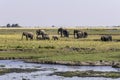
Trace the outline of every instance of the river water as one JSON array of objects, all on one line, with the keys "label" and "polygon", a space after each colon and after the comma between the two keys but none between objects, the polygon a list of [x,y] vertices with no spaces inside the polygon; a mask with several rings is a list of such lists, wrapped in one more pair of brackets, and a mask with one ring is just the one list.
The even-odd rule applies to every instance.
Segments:
[{"label": "river water", "polygon": [[49,76],[50,73],[61,71],[61,72],[66,71],[84,71],[88,70],[99,71],[111,71],[120,72],[120,68],[113,68],[110,66],[70,66],[58,65],[42,64],[28,63],[22,62],[24,61],[12,60],[0,60],[0,65],[4,65],[4,67],[2,66],[0,66],[0,68],[14,68],[29,69],[27,68],[36,69],[45,69],[41,71],[39,71],[28,73],[8,73],[4,75],[2,75],[0,76],[0,80],[25,80],[23,79],[28,80],[120,80],[120,78],[113,79],[111,78],[95,77],[68,77],[54,76],[56,75],[52,76]]}]

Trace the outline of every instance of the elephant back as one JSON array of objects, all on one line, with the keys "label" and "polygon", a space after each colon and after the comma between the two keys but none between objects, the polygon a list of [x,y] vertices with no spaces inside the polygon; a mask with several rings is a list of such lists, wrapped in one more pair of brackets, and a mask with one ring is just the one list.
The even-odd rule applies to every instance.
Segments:
[{"label": "elephant back", "polygon": [[82,31],[78,30],[74,30],[74,34],[75,34],[77,33]]},{"label": "elephant back", "polygon": [[28,32],[28,36],[31,37],[29,36],[33,37],[34,34],[32,32]]},{"label": "elephant back", "polygon": [[36,30],[36,34],[37,36],[40,35],[47,33],[45,31],[45,30],[38,29],[40,30]]},{"label": "elephant back", "polygon": [[33,35],[33,33],[31,32],[23,32],[22,34],[26,36],[27,35]]}]

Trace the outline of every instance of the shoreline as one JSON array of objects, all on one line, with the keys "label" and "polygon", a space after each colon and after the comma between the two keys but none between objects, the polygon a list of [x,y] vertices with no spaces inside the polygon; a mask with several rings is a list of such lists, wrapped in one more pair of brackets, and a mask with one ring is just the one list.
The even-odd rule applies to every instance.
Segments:
[{"label": "shoreline", "polygon": [[0,60],[21,60],[27,63],[31,63],[42,64],[49,64],[60,65],[73,66],[111,66],[115,68],[120,68],[120,61],[102,61],[104,60],[96,61],[54,61],[44,60],[40,60],[30,59],[33,57],[26,57],[28,58],[24,57],[17,58],[13,57],[3,57],[5,58],[1,57],[0,56]]},{"label": "shoreline", "polygon": [[37,60],[28,60],[30,59],[26,60],[27,59],[23,60],[24,62],[29,63],[43,64],[49,64],[60,65],[73,66],[111,66],[115,68],[120,68],[120,62],[115,61],[117,62],[109,61],[101,61],[103,62],[99,61],[94,61],[96,62],[92,61],[87,61],[85,62],[81,61],[83,62],[79,61],[74,61],[76,62],[70,61],[51,61]]},{"label": "shoreline", "polygon": [[55,72],[49,75],[52,76],[50,75],[55,75],[65,77],[100,77],[111,78],[115,78],[113,79],[118,78],[120,78],[120,72],[105,72],[97,71],[93,71],[89,70],[91,71],[73,71],[59,72]]}]

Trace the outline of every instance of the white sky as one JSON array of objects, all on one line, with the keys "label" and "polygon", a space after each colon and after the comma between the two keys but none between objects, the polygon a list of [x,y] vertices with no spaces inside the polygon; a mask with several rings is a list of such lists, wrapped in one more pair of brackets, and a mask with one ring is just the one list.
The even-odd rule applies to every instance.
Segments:
[{"label": "white sky", "polygon": [[8,23],[12,24],[13,23],[17,23],[23,26],[49,26],[53,25],[60,26],[102,26],[100,25],[105,26],[120,25],[120,0],[0,0],[0,25],[5,25]]}]

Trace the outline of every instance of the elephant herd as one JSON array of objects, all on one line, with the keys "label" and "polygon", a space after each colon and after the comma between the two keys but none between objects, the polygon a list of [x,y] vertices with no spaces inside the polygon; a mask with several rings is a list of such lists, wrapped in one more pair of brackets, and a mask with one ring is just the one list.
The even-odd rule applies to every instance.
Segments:
[{"label": "elephant herd", "polygon": [[[47,40],[45,39],[50,40],[50,38],[48,34],[43,30],[39,29],[40,30],[36,30],[36,39],[39,40]],[[34,36],[35,35],[31,32],[23,32],[22,34],[22,38],[21,38],[22,40],[24,35],[26,38],[27,41],[29,37],[30,40],[33,40]]]},{"label": "elephant herd", "polygon": [[[37,30],[36,31],[36,39],[39,40],[50,40],[50,36],[47,34],[45,30],[39,29]],[[74,30],[73,32],[74,38],[78,39],[81,38],[87,38],[88,37],[88,33],[83,31],[78,30]],[[68,30],[61,28],[59,28],[58,31],[58,35],[60,35],[62,37],[69,37],[70,34]],[[22,40],[24,35],[26,38],[26,40],[31,39],[29,40],[33,40],[34,36],[35,35],[31,32],[23,32],[22,34],[22,38],[21,38]],[[112,41],[112,36],[110,35],[105,35],[101,36],[101,41]],[[58,36],[54,36],[56,35],[52,36],[53,41],[54,40],[58,40],[59,39]]]}]

